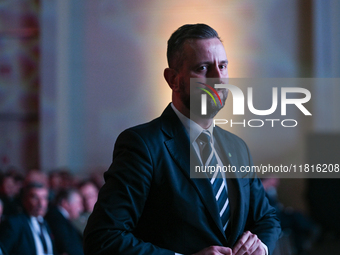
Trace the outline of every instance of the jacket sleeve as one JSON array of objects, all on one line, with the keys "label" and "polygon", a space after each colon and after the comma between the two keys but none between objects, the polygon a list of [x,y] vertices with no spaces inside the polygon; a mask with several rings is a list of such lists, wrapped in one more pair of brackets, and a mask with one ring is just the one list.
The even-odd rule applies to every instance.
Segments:
[{"label": "jacket sleeve", "polygon": [[134,231],[142,214],[149,192],[152,180],[153,170],[153,164],[149,149],[143,139],[134,130],[126,130],[118,137],[113,154],[113,161],[109,169],[105,174],[105,183],[99,193],[98,199],[93,212],[90,217],[84,232],[84,251],[86,255],[113,254],[126,254],[170,255],[174,255],[174,252],[158,247],[151,243],[145,242],[134,235]]},{"label": "jacket sleeve", "polygon": [[10,254],[17,242],[19,238],[19,233],[20,229],[19,227],[21,223],[17,221],[20,220],[16,217],[9,217],[9,218],[0,224],[0,247],[4,255],[5,254]]}]

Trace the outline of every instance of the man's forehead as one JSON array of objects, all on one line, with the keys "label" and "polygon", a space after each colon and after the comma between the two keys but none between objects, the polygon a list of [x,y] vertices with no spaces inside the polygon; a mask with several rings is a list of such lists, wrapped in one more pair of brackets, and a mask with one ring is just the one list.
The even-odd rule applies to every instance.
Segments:
[{"label": "man's forehead", "polygon": [[183,52],[184,58],[190,58],[197,57],[205,57],[212,56],[212,55],[216,57],[217,56],[219,57],[221,61],[227,61],[226,53],[223,45],[221,41],[217,38],[211,38],[207,39],[189,39],[184,43],[183,48]]},{"label": "man's forehead", "polygon": [[46,193],[47,195],[48,191],[47,188],[41,187],[43,188],[32,188],[29,190],[29,194],[41,194],[41,193],[45,194]]},{"label": "man's forehead", "polygon": [[85,193],[97,191],[97,189],[94,185],[89,183],[89,184],[84,185],[80,190],[81,192]]},{"label": "man's forehead", "polygon": [[204,39],[196,38],[191,38],[186,40],[183,44],[183,46],[189,47],[192,48],[197,48],[213,46],[221,46],[224,48],[222,43],[218,38],[214,37],[215,38],[202,38]]}]

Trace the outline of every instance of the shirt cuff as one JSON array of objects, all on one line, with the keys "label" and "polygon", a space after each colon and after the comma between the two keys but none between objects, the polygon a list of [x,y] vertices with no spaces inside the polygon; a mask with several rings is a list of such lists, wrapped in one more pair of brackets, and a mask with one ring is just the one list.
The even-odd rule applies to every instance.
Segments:
[{"label": "shirt cuff", "polygon": [[268,255],[268,248],[261,240],[261,243],[263,247],[265,250],[265,255]]}]

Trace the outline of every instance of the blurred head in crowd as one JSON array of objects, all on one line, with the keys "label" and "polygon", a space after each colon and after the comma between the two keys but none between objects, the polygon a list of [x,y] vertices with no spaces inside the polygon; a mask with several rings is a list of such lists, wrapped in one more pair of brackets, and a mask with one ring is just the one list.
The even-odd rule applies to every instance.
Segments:
[{"label": "blurred head in crowd", "polygon": [[79,191],[83,199],[84,206],[85,212],[92,212],[95,204],[97,200],[98,196],[98,189],[96,185],[93,182],[89,181],[83,181],[79,186]]},{"label": "blurred head in crowd", "polygon": [[32,169],[30,170],[29,170],[25,178],[24,185],[28,183],[40,183],[44,185],[46,187],[48,187],[48,182],[47,175],[39,170],[37,169]]},{"label": "blurred head in crowd", "polygon": [[264,178],[260,181],[262,181],[262,184],[265,190],[267,191],[272,188],[276,188],[275,189],[279,186],[280,180],[279,178],[273,176],[269,176],[271,177]]},{"label": "blurred head in crowd", "polygon": [[18,190],[16,185],[15,176],[9,173],[4,174],[1,181],[1,193],[6,196],[10,198],[12,198],[18,194]]},{"label": "blurred head in crowd", "polygon": [[23,181],[23,176],[19,171],[19,170],[14,167],[9,167],[6,171],[1,177],[1,185],[0,190],[1,194],[2,194],[11,199],[19,195],[22,187]]},{"label": "blurred head in crowd", "polygon": [[41,216],[43,217],[46,213],[48,208],[48,190],[44,184],[37,182],[32,182],[26,184],[23,190],[23,199],[22,203],[24,208],[29,215],[32,216],[36,217]]},{"label": "blurred head in crowd", "polygon": [[77,219],[83,211],[83,203],[82,198],[78,191],[74,189],[62,189],[58,194],[56,198],[56,202],[58,206],[62,207],[63,209],[67,211],[70,220]]},{"label": "blurred head in crowd", "polygon": [[56,171],[51,171],[49,174],[49,188],[54,191],[59,191],[61,189],[62,185],[62,179],[59,171],[55,170]]},{"label": "blurred head in crowd", "polygon": [[69,189],[73,187],[74,187],[74,180],[73,176],[69,170],[67,169],[61,169],[60,168],[59,173],[61,180],[61,188],[64,189]]}]

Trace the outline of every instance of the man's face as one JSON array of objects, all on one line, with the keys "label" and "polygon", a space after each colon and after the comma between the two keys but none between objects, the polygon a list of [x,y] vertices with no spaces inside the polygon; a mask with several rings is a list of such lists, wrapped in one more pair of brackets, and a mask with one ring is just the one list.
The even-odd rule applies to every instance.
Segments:
[{"label": "man's face", "polygon": [[[216,84],[225,83],[220,79],[228,78],[227,63],[228,63],[225,51],[222,42],[217,38],[213,38],[209,39],[194,39],[186,41],[183,46],[183,63],[178,73],[179,85],[180,90],[179,95],[181,102],[193,113],[199,115],[201,110],[201,91],[195,87],[203,87],[198,84],[191,89],[191,108],[190,105],[190,78],[199,78],[202,83],[207,83],[212,87]],[[223,104],[215,106],[212,98],[208,97],[207,110],[208,114],[203,117],[209,118],[213,118],[224,105],[228,94],[226,89],[218,89],[217,91],[221,99]],[[205,78],[215,78],[213,79],[209,79],[209,84]]]},{"label": "man's face", "polygon": [[66,201],[66,199],[62,205],[62,206],[69,214],[70,219],[76,219],[79,217],[83,210],[83,204],[82,197],[77,193],[73,193],[71,197],[70,196],[70,201]]},{"label": "man's face", "polygon": [[98,196],[98,191],[97,187],[90,183],[89,183],[85,185],[79,190],[83,198],[85,210],[88,212],[92,212],[95,204],[97,200]]},{"label": "man's face", "polygon": [[39,216],[43,217],[46,213],[48,206],[48,190],[45,188],[31,188],[28,192],[28,194],[25,194],[23,203],[26,210],[28,214],[35,217]]},{"label": "man's face", "polygon": [[12,198],[13,197],[17,194],[17,190],[15,180],[13,177],[9,176],[3,179],[3,183],[2,185],[3,191],[6,195],[7,196]]}]

